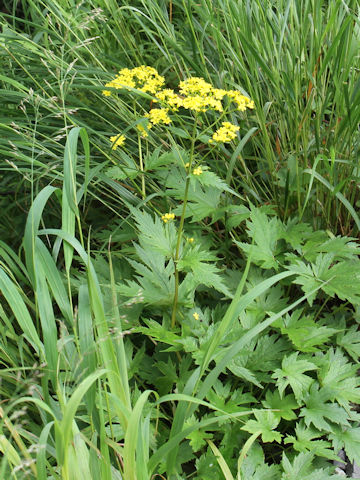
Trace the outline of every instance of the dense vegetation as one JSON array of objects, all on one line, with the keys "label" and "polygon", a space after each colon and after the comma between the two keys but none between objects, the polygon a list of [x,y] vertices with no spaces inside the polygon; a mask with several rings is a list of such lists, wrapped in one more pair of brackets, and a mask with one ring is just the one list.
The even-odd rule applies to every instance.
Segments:
[{"label": "dense vegetation", "polygon": [[360,463],[360,380],[358,376],[360,347],[359,177],[360,123],[360,20],[357,0],[85,0],[4,0],[0,14],[0,86],[1,90],[0,147],[0,363],[0,478],[70,480],[184,480],[320,480],[340,478],[333,464],[342,449],[350,462]]}]

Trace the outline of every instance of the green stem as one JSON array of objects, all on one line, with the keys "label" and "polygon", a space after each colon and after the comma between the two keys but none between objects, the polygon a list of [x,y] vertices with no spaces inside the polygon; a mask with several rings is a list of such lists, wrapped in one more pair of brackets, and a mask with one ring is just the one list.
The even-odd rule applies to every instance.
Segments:
[{"label": "green stem", "polygon": [[181,242],[184,224],[186,208],[188,199],[188,195],[190,183],[190,176],[194,154],[194,150],[196,137],[197,115],[194,122],[193,133],[191,139],[191,144],[189,164],[188,173],[185,186],[183,206],[180,221],[178,232],[177,241],[174,260],[175,276],[175,288],[173,305],[171,321],[171,329],[175,328],[176,321],[176,317],[178,301],[179,281],[179,272],[177,267],[177,263],[179,258]]}]

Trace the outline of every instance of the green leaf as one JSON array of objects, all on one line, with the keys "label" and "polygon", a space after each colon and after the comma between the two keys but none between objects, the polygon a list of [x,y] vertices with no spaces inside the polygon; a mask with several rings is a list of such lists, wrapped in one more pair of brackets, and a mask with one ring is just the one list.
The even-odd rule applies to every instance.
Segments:
[{"label": "green leaf", "polygon": [[255,410],[254,413],[256,420],[248,420],[242,428],[244,430],[250,433],[256,433],[261,432],[261,437],[263,442],[271,442],[275,441],[281,443],[282,434],[273,430],[278,426],[280,420],[271,411]]},{"label": "green leaf", "polygon": [[265,398],[262,403],[265,408],[273,409],[279,411],[273,411],[274,416],[279,420],[282,418],[289,421],[297,418],[297,414],[293,411],[299,408],[299,406],[293,394],[286,395],[282,397],[277,389],[273,393],[271,390],[267,390]]},{"label": "green leaf", "polygon": [[266,269],[274,268],[278,269],[278,262],[276,259],[277,254],[280,253],[277,242],[283,237],[283,227],[281,222],[275,217],[270,220],[266,214],[259,208],[252,208],[250,218],[247,222],[248,234],[249,238],[252,240],[253,244],[249,244],[241,242],[235,242],[247,255],[251,257],[252,262]]},{"label": "green leaf", "polygon": [[336,401],[347,409],[349,402],[360,403],[360,377],[357,375],[358,365],[349,363],[347,358],[340,349],[330,349],[323,358],[321,367],[318,372],[319,383],[326,391],[330,400]]},{"label": "green leaf", "polygon": [[[204,430],[201,430],[200,428],[191,432],[186,438],[190,441],[190,445],[195,453],[196,452],[198,451],[205,445],[207,440],[211,440],[214,434],[208,433]],[[185,427],[192,426],[194,426],[198,423],[195,417],[196,416],[192,416],[185,422]]]},{"label": "green leaf", "polygon": [[160,253],[167,258],[171,258],[174,252],[176,241],[176,230],[173,222],[166,223],[165,225],[157,215],[155,218],[151,215],[138,209],[131,207],[131,212],[137,224],[139,231],[139,241],[142,247],[149,252],[155,252]]},{"label": "green leaf", "polygon": [[285,453],[283,455],[282,464],[284,472],[280,480],[323,480],[338,479],[339,477],[335,475],[331,475],[329,472],[329,469],[314,469],[312,462],[314,456],[312,452],[308,452],[304,453],[302,452],[294,458],[292,462],[290,462]]},{"label": "green leaf", "polygon": [[329,438],[332,440],[335,451],[338,451],[342,448],[344,448],[347,456],[351,462],[355,462],[360,465],[360,428],[351,426],[351,428],[345,429],[340,428],[342,427],[334,428],[331,434],[329,434]]},{"label": "green leaf", "polygon": [[340,333],[337,337],[337,344],[343,348],[351,357],[355,362],[358,362],[360,355],[360,332],[357,325],[353,325],[345,330],[345,331]]},{"label": "green leaf", "polygon": [[304,375],[304,372],[314,370],[318,368],[315,364],[306,360],[298,359],[299,352],[295,352],[292,355],[284,357],[281,369],[276,369],[272,377],[277,379],[276,384],[282,397],[285,389],[289,384],[295,395],[296,401],[301,401],[304,395],[309,389],[314,380],[307,375]]},{"label": "green leaf", "polygon": [[302,316],[302,310],[297,310],[291,316],[287,315],[284,320],[284,325],[281,329],[282,334],[287,334],[297,350],[304,352],[314,352],[318,350],[320,346],[327,342],[331,336],[338,332],[338,330],[325,326],[322,326],[316,323],[311,316]]},{"label": "green leaf", "polygon": [[311,452],[312,454],[334,460],[339,460],[339,457],[335,453],[330,442],[323,440],[315,440],[322,437],[323,433],[320,432],[311,427],[306,427],[302,421],[297,424],[295,429],[296,437],[289,435],[284,439],[284,444],[292,444],[294,449],[300,452]]},{"label": "green leaf", "polygon": [[212,287],[230,297],[232,297],[232,294],[224,283],[220,275],[220,271],[214,264],[204,263],[207,261],[216,260],[216,256],[209,252],[200,251],[200,247],[196,246],[186,252],[182,258],[178,262],[178,267],[179,271],[192,271],[195,284],[199,285],[201,284]]},{"label": "green leaf", "polygon": [[305,407],[302,408],[300,412],[300,416],[304,417],[305,423],[308,427],[312,423],[318,430],[332,431],[333,426],[327,422],[329,421],[348,426],[348,413],[340,406],[334,403],[327,403],[328,397],[328,393],[326,389],[319,389],[318,384],[314,384],[311,388],[310,392],[304,399],[305,403]]}]

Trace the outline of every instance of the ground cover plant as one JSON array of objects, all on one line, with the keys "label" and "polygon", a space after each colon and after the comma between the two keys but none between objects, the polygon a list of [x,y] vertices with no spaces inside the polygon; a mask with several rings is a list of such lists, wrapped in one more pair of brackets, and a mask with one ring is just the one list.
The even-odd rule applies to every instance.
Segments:
[{"label": "ground cover plant", "polygon": [[343,449],[349,462],[360,462],[359,306],[360,302],[358,187],[359,122],[360,112],[359,10],[356,1],[141,1],[7,1],[0,12],[1,111],[0,170],[2,220],[0,224],[0,478],[77,479],[321,480],[341,477],[333,463]]}]

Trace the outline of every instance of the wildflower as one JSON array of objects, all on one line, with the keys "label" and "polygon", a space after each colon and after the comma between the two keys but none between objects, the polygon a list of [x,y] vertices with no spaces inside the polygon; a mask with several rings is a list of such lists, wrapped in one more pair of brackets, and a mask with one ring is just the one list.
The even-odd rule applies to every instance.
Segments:
[{"label": "wildflower", "polygon": [[183,105],[183,101],[181,97],[174,92],[174,90],[170,89],[164,89],[156,93],[156,98],[155,103],[159,100],[164,103],[168,105],[168,106],[172,111],[176,111]]},{"label": "wildflower", "polygon": [[155,108],[157,109],[151,109],[148,114],[145,115],[150,121],[153,125],[159,124],[164,123],[162,124],[167,124],[171,123],[171,120],[168,114],[168,109],[161,109]]},{"label": "wildflower", "polygon": [[[155,68],[143,65],[132,69],[125,68],[119,71],[118,75],[111,81],[106,84],[105,87],[112,87],[118,89],[129,89],[133,88],[144,92],[148,92],[154,94],[161,89],[165,82],[165,78],[159,75]],[[103,90],[103,94],[108,96],[107,90]]]},{"label": "wildflower", "polygon": [[112,150],[116,150],[118,146],[119,147],[123,146],[126,138],[124,135],[118,135],[110,137],[110,141],[112,144]]},{"label": "wildflower", "polygon": [[211,143],[217,142],[221,143],[225,143],[230,142],[234,139],[236,138],[236,132],[239,131],[239,127],[230,123],[231,122],[222,122],[222,127],[221,127],[214,133],[210,142]]},{"label": "wildflower", "polygon": [[254,102],[249,98],[243,95],[238,91],[231,90],[227,92],[227,94],[233,101],[237,106],[237,110],[241,111],[245,111],[247,108],[252,109],[255,107]]},{"label": "wildflower", "polygon": [[196,321],[198,321],[200,317],[198,313],[196,311],[195,313],[194,311],[193,316]]},{"label": "wildflower", "polygon": [[185,168],[189,168],[190,166],[190,162],[186,162],[188,163],[185,163]]},{"label": "wildflower", "polygon": [[211,84],[207,82],[201,77],[191,77],[191,78],[181,81],[179,85],[179,89],[180,93],[186,96],[206,96],[210,94],[213,88]]},{"label": "wildflower", "polygon": [[149,121],[145,127],[143,124],[137,124],[136,127],[139,132],[141,135],[141,136],[145,138],[148,137],[148,129],[149,131],[152,127],[152,125]]},{"label": "wildflower", "polygon": [[194,242],[194,238],[192,237],[191,237],[187,239],[188,242],[192,244]]},{"label": "wildflower", "polygon": [[107,90],[103,90],[102,93],[104,96],[111,96],[111,91]]},{"label": "wildflower", "polygon": [[203,172],[202,167],[201,166],[194,168],[193,173],[192,171],[193,175],[197,175],[198,176],[202,174]]},{"label": "wildflower", "polygon": [[161,219],[166,223],[170,221],[175,219],[175,215],[172,213],[167,213],[163,215],[162,215]]}]

